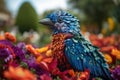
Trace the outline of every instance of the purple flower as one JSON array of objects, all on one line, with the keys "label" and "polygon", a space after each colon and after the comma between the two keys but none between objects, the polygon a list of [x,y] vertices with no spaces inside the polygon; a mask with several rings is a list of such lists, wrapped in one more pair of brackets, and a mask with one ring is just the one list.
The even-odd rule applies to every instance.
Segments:
[{"label": "purple flower", "polygon": [[17,59],[23,60],[25,57],[25,52],[20,48],[16,46],[14,46],[13,48],[15,55],[16,53],[16,58],[19,58]]},{"label": "purple flower", "polygon": [[13,47],[13,44],[8,40],[0,40],[0,44],[9,45],[7,46]]},{"label": "purple flower", "polygon": [[11,61],[9,60],[13,59],[14,54],[15,56],[13,49],[11,48],[15,46],[9,41],[7,40],[0,40],[0,58],[1,58],[6,62]]},{"label": "purple flower", "polygon": [[23,61],[21,60],[25,59],[25,53],[26,53],[25,49],[22,49],[26,46],[25,45],[24,43],[20,43],[16,46],[13,44],[8,40],[0,40],[0,58],[2,58],[6,61],[5,62],[11,61],[9,60],[13,58],[13,53],[15,55],[17,59]]},{"label": "purple flower", "polygon": [[119,65],[113,70],[112,71],[112,76],[114,80],[120,80],[120,65]]},{"label": "purple flower", "polygon": [[5,48],[1,48],[3,49],[0,49],[0,57],[2,58],[4,58],[9,57],[7,56],[11,54],[9,50]]},{"label": "purple flower", "polygon": [[26,63],[27,63],[27,64],[29,68],[30,69],[34,69],[36,74],[38,75],[47,74],[49,73],[45,70],[43,69],[42,69],[40,65],[36,62],[36,60],[34,56],[30,55],[31,56],[27,59],[22,60]]},{"label": "purple flower", "polygon": [[[8,46],[10,49],[11,47],[11,49],[14,53],[16,55],[16,59],[17,58],[21,60],[25,58],[25,49],[24,51],[21,47],[25,46],[26,45],[22,43],[17,45],[18,46],[14,46],[9,40],[0,40],[0,44],[5,45],[3,46]],[[0,57],[4,58],[3,57],[5,58],[8,57],[5,61],[8,61],[11,57],[12,59],[11,55],[12,56],[11,52],[12,53],[7,47],[0,47]]]},{"label": "purple flower", "polygon": [[27,59],[22,60],[27,63],[30,68],[34,68],[36,66],[35,63],[36,65],[35,58],[34,56],[29,56],[29,58]]},{"label": "purple flower", "polygon": [[21,42],[16,45],[16,46],[21,49],[25,49],[25,45],[26,46],[24,42]]}]

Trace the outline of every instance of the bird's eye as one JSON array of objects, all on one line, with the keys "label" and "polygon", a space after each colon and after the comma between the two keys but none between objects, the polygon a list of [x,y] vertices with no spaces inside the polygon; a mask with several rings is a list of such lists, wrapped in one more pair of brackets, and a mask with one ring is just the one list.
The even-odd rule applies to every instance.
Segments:
[{"label": "bird's eye", "polygon": [[58,22],[61,23],[62,23],[62,19],[60,18],[58,18]]}]

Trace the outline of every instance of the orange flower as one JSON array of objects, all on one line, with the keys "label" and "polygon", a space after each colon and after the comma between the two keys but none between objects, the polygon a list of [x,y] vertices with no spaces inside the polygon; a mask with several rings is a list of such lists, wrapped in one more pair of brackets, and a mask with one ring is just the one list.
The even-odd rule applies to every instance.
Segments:
[{"label": "orange flower", "polygon": [[119,61],[120,59],[120,55],[119,53],[116,57]]},{"label": "orange flower", "polygon": [[5,37],[1,35],[0,36],[0,40],[5,40]]},{"label": "orange flower", "polygon": [[4,75],[7,79],[14,80],[36,80],[35,74],[34,76],[29,70],[21,68],[22,67],[17,67],[15,68],[11,66],[10,66],[7,72],[6,70],[4,73]]},{"label": "orange flower", "polygon": [[81,72],[80,77],[76,80],[89,80],[90,75],[90,71],[88,70],[83,71],[85,72]]},{"label": "orange flower", "polygon": [[35,50],[37,49],[33,48],[33,46],[29,44],[30,45],[26,45],[26,48],[27,50],[35,55],[35,57],[38,57],[40,54]]},{"label": "orange flower", "polygon": [[13,42],[17,42],[16,41],[15,35],[14,37],[11,33],[7,32],[5,34],[5,38]]},{"label": "orange flower", "polygon": [[116,49],[112,49],[111,55],[112,54],[114,56],[118,56],[116,55],[120,52]]},{"label": "orange flower", "polygon": [[41,62],[43,58],[43,56],[40,56],[36,58],[37,62]]},{"label": "orange flower", "polygon": [[111,54],[116,57],[116,58],[120,60],[120,51],[117,49],[112,49],[112,50]]},{"label": "orange flower", "polygon": [[76,75],[76,74],[72,68],[70,71],[69,69],[69,74],[73,77],[77,76]]},{"label": "orange flower", "polygon": [[111,64],[112,63],[112,59],[110,55],[108,54],[104,54],[105,59],[106,59],[108,64]]}]

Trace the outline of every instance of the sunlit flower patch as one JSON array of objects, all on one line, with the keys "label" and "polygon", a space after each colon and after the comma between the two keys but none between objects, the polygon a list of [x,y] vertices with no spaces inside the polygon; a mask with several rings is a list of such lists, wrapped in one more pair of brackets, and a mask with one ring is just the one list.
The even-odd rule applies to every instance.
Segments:
[{"label": "sunlit flower patch", "polygon": [[[17,42],[17,39],[13,35],[8,32],[7,31],[4,35],[0,35],[0,72],[0,80],[4,79],[7,80],[89,80],[90,75],[90,71],[88,70],[83,71],[85,72],[77,72],[71,69],[72,70],[66,70],[63,72],[61,72],[57,66],[57,60],[53,59],[52,54],[52,52],[50,48],[51,47],[49,43],[47,46],[40,48],[35,46],[31,44],[26,44],[23,42]],[[106,60],[110,67],[111,74],[113,78],[113,79],[118,80],[120,79],[120,44],[120,37],[118,36],[113,35],[108,37],[99,37],[98,35],[90,34],[89,38],[92,43],[96,46],[100,48],[100,50],[103,54],[105,56]],[[100,78],[95,78],[92,80],[96,80]]]}]

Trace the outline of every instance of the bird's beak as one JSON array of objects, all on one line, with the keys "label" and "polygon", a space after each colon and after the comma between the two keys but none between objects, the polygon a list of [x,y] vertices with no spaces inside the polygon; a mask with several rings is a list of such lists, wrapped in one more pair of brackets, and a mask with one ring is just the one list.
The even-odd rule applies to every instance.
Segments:
[{"label": "bird's beak", "polygon": [[53,26],[54,26],[54,23],[48,18],[47,18],[40,20],[39,23],[44,25]]}]

